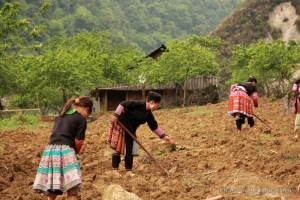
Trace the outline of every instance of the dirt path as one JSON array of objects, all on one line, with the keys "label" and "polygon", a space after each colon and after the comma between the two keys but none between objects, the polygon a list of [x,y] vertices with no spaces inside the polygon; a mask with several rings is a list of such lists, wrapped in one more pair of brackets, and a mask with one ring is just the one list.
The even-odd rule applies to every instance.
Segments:
[{"label": "dirt path", "polygon": [[[170,146],[163,142],[144,125],[139,128],[137,134],[139,140],[163,167],[172,172],[169,177],[163,174],[159,167],[140,148],[140,155],[134,159],[134,177],[117,179],[111,176],[111,152],[106,141],[110,120],[112,113],[99,114],[96,120],[88,124],[87,135],[82,157],[83,189],[79,196],[81,200],[100,200],[104,190],[109,184],[119,184],[128,191],[136,194],[144,200],[191,199],[204,199],[222,195],[223,199],[229,200],[258,199],[262,200],[277,199],[295,200],[300,198],[300,194],[296,189],[300,182],[299,159],[300,141],[293,138],[294,114],[282,114],[282,100],[271,102],[262,98],[260,102],[260,107],[255,110],[256,114],[263,120],[272,127],[271,134],[264,134],[268,127],[255,118],[255,128],[252,132],[245,124],[241,134],[237,134],[234,120],[227,115],[227,102],[216,104],[190,108],[188,113],[180,109],[172,110],[163,110],[155,111],[154,114],[162,129],[171,136],[181,150],[172,152]],[[0,143],[0,195],[1,199],[25,200],[42,199],[39,195],[32,192],[32,186],[42,151],[47,142],[51,132],[52,121],[48,122],[41,122],[41,128],[32,132],[20,129],[16,131],[2,131]],[[123,162],[120,171],[125,174]]]}]

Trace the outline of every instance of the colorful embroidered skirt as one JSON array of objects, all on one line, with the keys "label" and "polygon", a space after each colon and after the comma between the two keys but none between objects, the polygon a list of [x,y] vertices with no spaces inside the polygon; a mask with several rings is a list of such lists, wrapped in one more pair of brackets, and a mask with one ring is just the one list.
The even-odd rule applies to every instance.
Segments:
[{"label": "colorful embroidered skirt", "polygon": [[250,98],[246,92],[239,90],[235,91],[232,91],[230,94],[228,102],[228,115],[234,118],[236,113],[240,113],[245,115],[248,117],[253,117],[252,103]]},{"label": "colorful embroidered skirt", "polygon": [[70,189],[74,190],[74,188],[78,188],[78,192],[82,187],[82,183],[80,165],[79,161],[77,159],[75,150],[66,145],[47,145],[43,153],[37,172],[35,180],[33,187],[34,192],[41,193],[48,196],[50,191],[56,194],[62,194]]},{"label": "colorful embroidered skirt", "polygon": [[108,139],[109,144],[110,142],[110,147],[118,152],[123,155],[124,155],[125,143],[125,132],[123,128],[116,122],[111,121],[110,129]]}]

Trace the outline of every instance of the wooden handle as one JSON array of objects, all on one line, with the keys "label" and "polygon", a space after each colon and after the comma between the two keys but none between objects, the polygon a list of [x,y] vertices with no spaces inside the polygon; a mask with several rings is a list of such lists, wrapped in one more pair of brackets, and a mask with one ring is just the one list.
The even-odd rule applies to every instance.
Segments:
[{"label": "wooden handle", "polygon": [[155,161],[156,164],[161,168],[163,172],[169,176],[169,172],[159,164],[157,160],[149,153],[137,139],[123,124],[119,121],[118,122],[122,127],[137,143],[150,157],[153,161]]}]

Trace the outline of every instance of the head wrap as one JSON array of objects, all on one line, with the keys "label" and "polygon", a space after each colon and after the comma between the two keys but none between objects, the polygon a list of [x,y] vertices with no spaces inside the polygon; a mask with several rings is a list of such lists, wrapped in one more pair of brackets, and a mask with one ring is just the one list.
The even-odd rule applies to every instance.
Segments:
[{"label": "head wrap", "polygon": [[248,81],[249,82],[255,81],[253,82],[257,83],[257,81],[256,77],[252,76],[249,76]]},{"label": "head wrap", "polygon": [[150,91],[147,96],[147,102],[153,101],[156,102],[154,103],[161,102],[161,95],[157,93]]}]

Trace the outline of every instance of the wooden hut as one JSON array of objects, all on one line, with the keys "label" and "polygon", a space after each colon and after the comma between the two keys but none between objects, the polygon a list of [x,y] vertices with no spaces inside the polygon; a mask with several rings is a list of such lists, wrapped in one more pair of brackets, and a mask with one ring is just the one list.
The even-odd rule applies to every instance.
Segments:
[{"label": "wooden hut", "polygon": [[[145,99],[149,91],[153,91],[158,93],[162,95],[161,107],[174,107],[179,105],[183,97],[178,93],[178,88],[175,84],[165,85],[159,85],[155,87],[150,86],[145,88],[143,85],[129,86],[118,84],[116,84],[111,86],[103,88],[104,87],[98,87],[91,93],[94,98],[94,105],[93,112],[106,111],[111,111],[115,110],[120,102],[125,100],[138,99]],[[192,101],[199,104],[199,94],[201,94],[200,90],[207,87],[211,85],[216,86],[218,85],[218,80],[215,76],[211,76],[200,75],[186,82],[187,88],[190,92]],[[167,51],[167,47],[163,44],[143,58],[151,57],[156,60],[163,52]],[[131,65],[128,69],[134,68]]]},{"label": "wooden hut", "polygon": [[[129,86],[117,84],[110,87],[104,88],[99,87],[95,89],[93,96],[95,97],[94,102],[95,108],[94,112],[105,111],[111,111],[115,110],[118,105],[121,101],[135,99],[146,99],[142,97],[143,91],[145,91],[145,95],[147,95],[149,91],[153,91],[158,93],[162,95],[162,104],[161,102],[162,107],[174,107],[179,105],[181,100],[182,100],[182,96],[176,92],[176,84],[164,85],[159,85],[156,87],[148,87],[144,88],[140,85],[141,86]],[[202,97],[198,95],[192,95],[195,94],[201,94],[201,90],[210,86],[214,86],[217,87],[218,83],[218,79],[213,76],[207,76],[201,75],[187,81],[187,89],[190,93],[190,96],[193,96],[195,102],[200,103],[197,99],[201,99]]]}]

